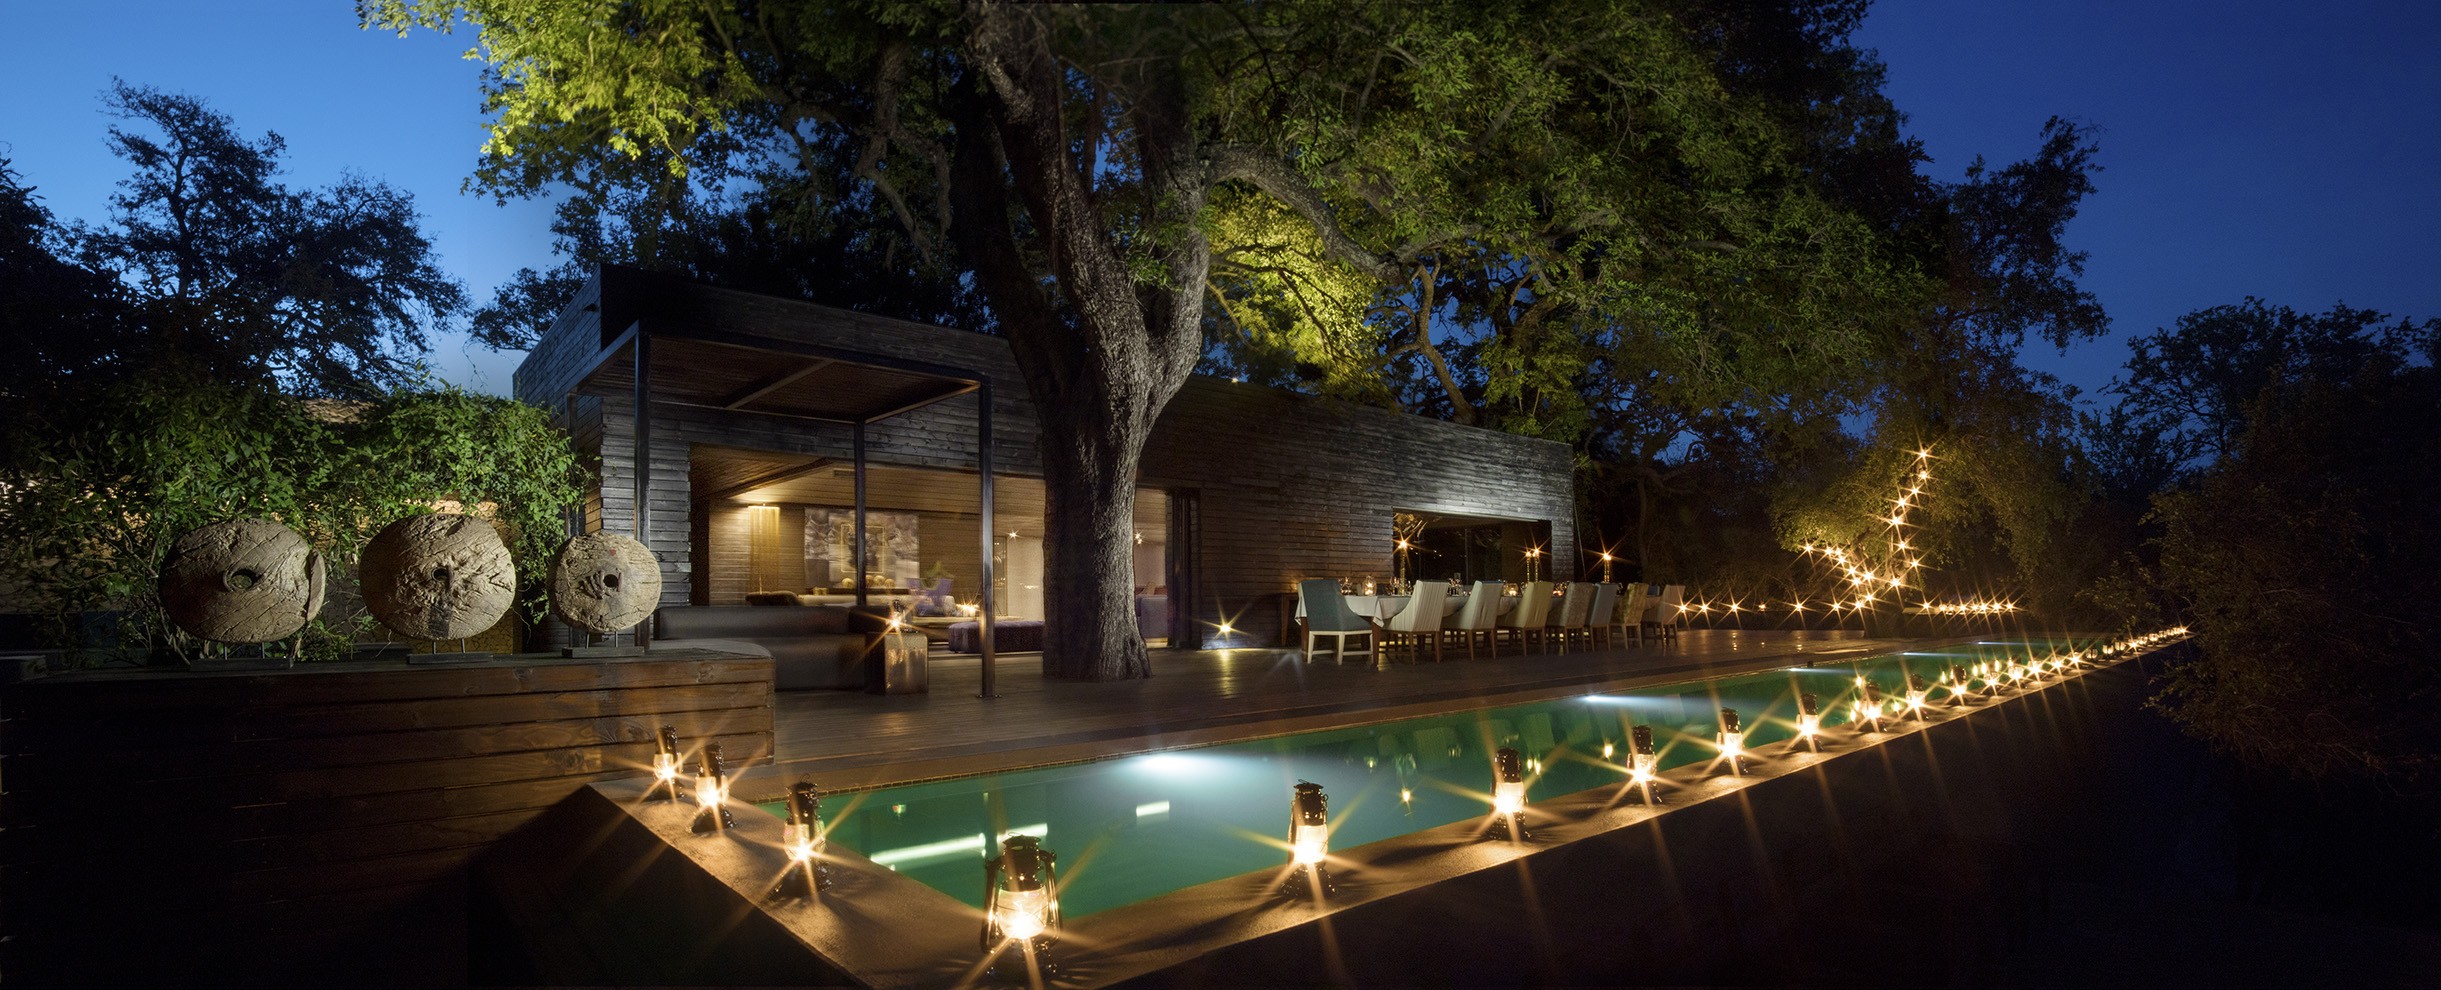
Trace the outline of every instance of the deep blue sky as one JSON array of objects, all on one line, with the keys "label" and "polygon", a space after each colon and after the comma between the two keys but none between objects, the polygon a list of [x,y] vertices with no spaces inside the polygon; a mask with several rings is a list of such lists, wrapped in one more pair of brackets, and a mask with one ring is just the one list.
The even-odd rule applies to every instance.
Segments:
[{"label": "deep blue sky", "polygon": [[[1890,90],[1934,158],[1934,174],[1954,178],[1977,153],[2002,163],[2031,153],[2041,121],[2058,113],[2099,127],[2101,188],[2069,232],[2071,243],[2092,253],[2085,284],[2099,295],[2122,335],[2164,325],[2183,312],[2252,295],[2308,310],[2340,302],[2418,317],[2441,316],[2441,3],[2301,3],[2260,0],[1883,0],[1859,36],[1890,65]],[[406,40],[358,29],[347,1],[0,3],[0,150],[61,216],[99,220],[123,167],[105,151],[98,97],[113,77],[205,97],[252,135],[275,130],[289,140],[289,181],[320,186],[350,167],[414,192],[447,267],[481,300],[516,267],[549,265],[548,208],[530,202],[501,207],[458,191],[480,143],[475,66],[457,58],[472,39],[422,34]],[[491,354],[450,336],[437,341],[431,361],[445,379],[504,392],[517,356]],[[2115,338],[2060,354],[2036,346],[2026,360],[2090,391],[2107,382],[2126,352]]]}]

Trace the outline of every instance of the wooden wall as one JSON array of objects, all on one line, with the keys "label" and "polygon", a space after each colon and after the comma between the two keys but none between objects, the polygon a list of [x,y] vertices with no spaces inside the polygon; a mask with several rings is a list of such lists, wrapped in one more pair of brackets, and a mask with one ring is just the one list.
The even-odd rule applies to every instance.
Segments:
[{"label": "wooden wall", "polygon": [[[1194,616],[1207,633],[1227,614],[1245,631],[1235,644],[1270,642],[1279,635],[1278,602],[1301,578],[1388,573],[1393,511],[1549,521],[1558,577],[1570,577],[1575,563],[1573,463],[1564,445],[1273,389],[1201,377],[1190,380],[1160,419],[1141,466],[1139,486],[1200,492],[1201,520]],[[836,347],[972,370],[994,381],[994,458],[1001,473],[1038,476],[1037,421],[1006,341],[997,337],[698,284],[612,267],[580,294],[517,373],[518,396],[537,404],[600,417],[601,507],[592,524],[626,532],[634,507],[631,357],[620,356],[589,383],[582,377],[607,341],[631,323],[681,333],[690,326]],[[696,521],[688,474],[693,445],[731,446],[846,458],[852,453],[849,428],[757,414],[662,406],[654,409],[650,453],[652,530],[645,539],[665,564],[665,602],[685,604],[698,586],[695,557],[709,528]],[[975,464],[975,397],[945,401],[868,429],[868,457],[876,462],[966,470]],[[573,391],[599,398],[590,405],[565,398]]]},{"label": "wooden wall", "polygon": [[373,956],[385,960],[350,983],[423,984],[463,982],[464,871],[478,853],[588,782],[635,775],[649,764],[657,727],[672,723],[691,746],[718,739],[735,767],[771,757],[771,661],[685,651],[649,658],[605,661],[517,658],[461,667],[347,662],[254,673],[117,670],[62,675],[11,685],[0,696],[5,732],[5,796],[0,796],[0,927],[9,937],[0,971],[35,982],[165,978],[174,983],[328,978]]}]

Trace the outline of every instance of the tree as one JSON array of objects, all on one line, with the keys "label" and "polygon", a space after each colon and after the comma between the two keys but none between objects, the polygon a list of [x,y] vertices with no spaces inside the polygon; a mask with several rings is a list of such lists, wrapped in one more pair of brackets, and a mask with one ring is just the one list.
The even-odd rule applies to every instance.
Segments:
[{"label": "tree", "polygon": [[127,347],[178,354],[225,378],[256,380],[307,393],[361,397],[413,379],[413,358],[427,347],[424,327],[449,321],[463,306],[463,290],[440,270],[408,193],[354,174],[325,189],[292,190],[277,180],[285,142],[275,133],[251,142],[201,99],[115,82],[105,106],[122,124],[109,128],[111,149],[135,169],[113,198],[110,224],[73,231],[83,265],[120,281],[133,299]]},{"label": "tree", "polygon": [[[2212,361],[2208,383],[2184,393],[2177,408],[2203,408],[2217,456],[2190,481],[2155,498],[2158,562],[2151,574],[2196,632],[2196,655],[2173,668],[2155,704],[2190,731],[2250,765],[2308,779],[2373,781],[2403,792],[2430,794],[2441,781],[2441,726],[2431,715],[2441,698],[2441,584],[2432,565],[2441,545],[2431,494],[2441,477],[2441,375],[2431,363],[2441,353],[2441,321],[2397,324],[2377,335],[2358,332],[2381,322],[2380,315],[2343,308],[2305,318],[2251,301],[2202,311],[2138,346],[2138,357],[2178,354],[2258,355],[2258,359]],[[2265,335],[2229,349],[2231,321],[2254,323]],[[2228,404],[2183,404],[2203,395],[2218,395]],[[2130,371],[2162,364],[2132,359]]]},{"label": "tree", "polygon": [[2093,185],[2095,147],[2088,130],[2052,117],[2035,156],[1994,170],[1978,157],[1958,183],[1927,183],[1896,236],[1919,247],[1922,263],[1938,276],[1938,290],[1872,368],[1872,444],[1854,476],[1784,497],[1784,528],[1793,543],[1823,541],[1844,544],[1890,515],[1886,479],[1918,448],[1936,449],[1935,484],[1927,486],[1930,526],[1911,531],[1910,543],[1939,582],[1971,595],[1990,595],[2011,584],[2049,610],[2067,606],[2083,575],[2063,570],[2057,548],[2089,496],[2074,462],[2077,423],[2067,390],[2056,379],[2023,368],[2015,357],[2031,335],[2059,347],[2103,334],[2109,323],[2097,300],[2078,285],[2085,254],[2068,248],[2064,232]]},{"label": "tree", "polygon": [[[1116,679],[1150,672],[1130,619],[1129,526],[1136,458],[1155,418],[1201,357],[1217,230],[1241,207],[1256,221],[1302,229],[1303,262],[1338,266],[1381,287],[1415,285],[1409,326],[1441,311],[1424,278],[1439,270],[1478,279],[1487,317],[1527,331],[1486,342],[1485,398],[1531,429],[1568,429],[1572,349],[1543,325],[1576,330],[1598,316],[1637,316],[1656,338],[1699,352],[1721,337],[1692,332],[1703,294],[1749,276],[1840,287],[1854,280],[1823,251],[1789,266],[1787,244],[1812,238],[1860,247],[1844,263],[1869,260],[1864,233],[1806,194],[1800,171],[1777,163],[1773,128],[1717,86],[1703,50],[1657,7],[1581,0],[1520,12],[1469,4],[1056,7],[991,3],[786,5],[733,9],[647,2],[604,13],[526,0],[388,0],[368,5],[368,21],[394,29],[472,23],[491,66],[486,103],[499,113],[480,181],[510,194],[564,181],[592,195],[605,149],[690,175],[707,154],[734,154],[762,164],[736,170],[809,203],[864,203],[897,220],[909,251],[956,256],[1008,338],[1042,417],[1049,539],[1046,673],[1056,677]],[[1721,324],[1759,354],[1837,352],[1845,338],[1744,317]],[[1704,255],[1669,278],[1635,284],[1641,262]],[[1609,169],[1616,181],[1572,182],[1586,168]],[[1833,292],[1777,297],[1819,304]]]},{"label": "tree", "polygon": [[0,159],[0,349],[0,416],[68,378],[93,372],[121,357],[114,349],[125,342],[126,301],[123,287],[110,277],[77,263],[63,243],[65,232],[5,159]]},{"label": "tree", "polygon": [[2133,339],[2125,376],[2110,385],[2130,426],[2150,435],[2184,472],[2200,469],[2233,450],[2257,398],[2267,390],[2277,390],[2310,380],[2338,381],[2396,364],[2434,324],[2385,323],[2385,314],[2336,304],[2328,313],[2302,313],[2249,297],[2239,304],[2209,307],[2180,316],[2174,326]]}]

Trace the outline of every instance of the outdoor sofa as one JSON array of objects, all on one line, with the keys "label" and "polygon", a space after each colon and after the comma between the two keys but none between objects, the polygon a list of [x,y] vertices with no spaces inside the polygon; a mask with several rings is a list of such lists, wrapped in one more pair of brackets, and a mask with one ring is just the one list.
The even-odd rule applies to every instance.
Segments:
[{"label": "outdoor sofa", "polygon": [[661,649],[700,649],[769,657],[774,660],[776,689],[860,689],[867,685],[867,658],[888,626],[888,610],[873,606],[860,611],[849,605],[822,605],[779,607],[717,605],[713,606],[666,606],[655,611],[652,646]]}]

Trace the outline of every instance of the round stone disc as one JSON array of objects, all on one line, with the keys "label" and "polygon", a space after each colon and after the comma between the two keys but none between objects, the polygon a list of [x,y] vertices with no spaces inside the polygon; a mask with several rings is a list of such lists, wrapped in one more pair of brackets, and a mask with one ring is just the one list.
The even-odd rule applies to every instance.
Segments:
[{"label": "round stone disc", "polygon": [[393,631],[413,639],[455,639],[473,636],[493,626],[514,604],[515,570],[512,556],[489,521],[463,514],[442,513],[406,517],[388,525],[366,546],[360,566],[363,599],[375,618]]},{"label": "round stone disc", "polygon": [[280,523],[267,520],[233,520],[200,527],[181,536],[172,545],[162,566],[159,589],[167,615],[180,629],[206,640],[227,643],[261,643],[289,638],[314,617],[323,603],[325,571],[322,559],[301,536]]},{"label": "round stone disc", "polygon": [[554,612],[569,625],[600,635],[627,630],[647,618],[658,604],[663,582],[658,560],[646,546],[631,537],[609,533],[595,533],[572,539],[554,559],[549,588]]}]

